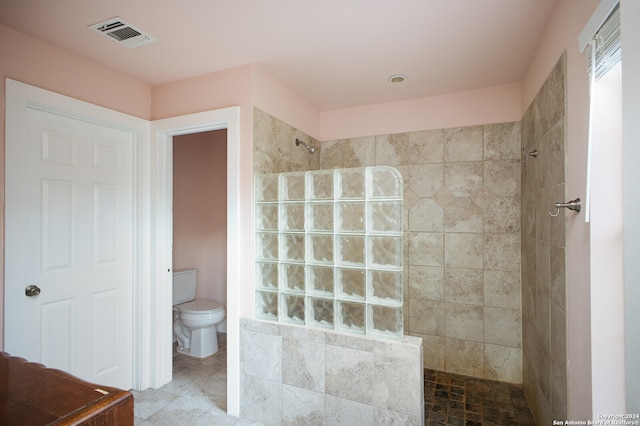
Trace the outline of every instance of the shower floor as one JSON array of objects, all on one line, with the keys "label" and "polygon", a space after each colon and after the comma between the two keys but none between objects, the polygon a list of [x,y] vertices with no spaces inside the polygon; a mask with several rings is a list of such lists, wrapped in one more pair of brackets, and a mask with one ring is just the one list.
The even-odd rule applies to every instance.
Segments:
[{"label": "shower floor", "polygon": [[425,426],[441,425],[445,426],[508,425],[522,425],[535,426],[536,424],[530,410],[522,387],[518,385],[448,373],[429,369],[424,370],[425,416]]}]

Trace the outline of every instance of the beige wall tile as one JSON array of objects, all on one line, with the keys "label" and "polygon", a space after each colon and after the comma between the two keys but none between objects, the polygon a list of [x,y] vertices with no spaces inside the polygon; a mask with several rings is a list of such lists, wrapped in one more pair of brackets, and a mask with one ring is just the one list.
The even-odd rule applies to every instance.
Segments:
[{"label": "beige wall tile", "polygon": [[444,266],[444,234],[440,233],[412,232],[408,232],[409,244],[409,265],[435,266]]},{"label": "beige wall tile", "polygon": [[521,178],[520,163],[510,160],[488,160],[484,162],[484,177],[483,184],[498,196],[513,197],[520,196],[520,184]]},{"label": "beige wall tile", "polygon": [[428,198],[422,198],[413,205],[409,211],[409,221],[408,230],[414,232],[444,232],[444,211],[436,202]]},{"label": "beige wall tile", "polygon": [[411,164],[419,164],[442,163],[444,160],[444,131],[439,129],[435,130],[419,131],[409,133],[409,157],[408,159]]},{"label": "beige wall tile", "polygon": [[482,270],[447,268],[445,275],[445,301],[477,305],[482,305],[484,297],[484,275]]},{"label": "beige wall tile", "polygon": [[481,208],[471,198],[455,198],[447,207],[445,211],[444,222],[446,232],[456,232],[479,233],[483,233],[483,213]]},{"label": "beige wall tile", "polygon": [[484,342],[484,308],[480,306],[456,303],[445,302],[445,336],[472,341],[480,342]]},{"label": "beige wall tile", "polygon": [[347,139],[341,140],[324,142],[321,144],[322,152],[322,168],[327,169],[361,167],[375,165],[375,137],[362,137],[360,138]]},{"label": "beige wall tile", "polygon": [[401,133],[397,134],[375,136],[376,142],[376,165],[386,165],[390,166],[411,164],[408,162],[409,154],[409,135],[406,133]]},{"label": "beige wall tile", "polygon": [[445,371],[460,374],[478,377],[484,377],[484,343],[446,337],[445,340]]},{"label": "beige wall tile", "polygon": [[444,301],[444,267],[433,267],[425,266],[411,265],[408,267],[409,273],[409,290],[408,297],[418,299],[428,299],[436,301]]},{"label": "beige wall tile", "polygon": [[477,161],[483,159],[483,126],[470,126],[472,127],[454,128],[443,130],[445,142],[445,162]]},{"label": "beige wall tile", "polygon": [[444,168],[443,164],[423,164],[408,166],[408,179],[405,180],[405,186],[413,190],[418,196],[423,198],[434,196],[442,187],[444,183]]},{"label": "beige wall tile", "polygon": [[484,160],[520,160],[521,153],[520,152],[521,145],[520,136],[520,122],[513,122],[511,123],[504,123],[488,125],[484,126]]},{"label": "beige wall tile", "polygon": [[445,371],[445,338],[440,336],[435,336],[423,334],[415,334],[415,336],[423,338],[423,346],[424,368]]},{"label": "beige wall tile", "polygon": [[445,266],[456,268],[479,269],[483,269],[483,257],[484,253],[483,242],[483,234],[457,233],[447,233],[445,236]]},{"label": "beige wall tile", "polygon": [[521,249],[520,248],[520,235],[516,234],[484,234],[484,249],[485,269],[505,271],[518,271],[520,268]]},{"label": "beige wall tile", "polygon": [[489,344],[485,344],[484,352],[485,368],[485,378],[513,383],[522,383],[522,354],[519,348],[516,348]]},{"label": "beige wall tile", "polygon": [[409,326],[411,331],[416,333],[440,336],[444,336],[444,302],[416,299],[409,299]]},{"label": "beige wall tile", "polygon": [[503,308],[484,307],[485,343],[488,343],[516,348],[521,348],[521,333],[522,329],[521,314],[519,310]]},{"label": "beige wall tile", "polygon": [[506,308],[520,310],[521,306],[521,296],[520,273],[512,271],[496,271],[484,270],[484,305],[488,306]]},{"label": "beige wall tile", "polygon": [[444,184],[451,193],[457,197],[469,197],[482,186],[483,166],[483,162],[456,162],[454,163],[446,163],[444,170]]},{"label": "beige wall tile", "polygon": [[521,224],[520,205],[520,197],[498,197],[491,202],[484,211],[483,222],[483,231],[486,233],[519,233]]}]

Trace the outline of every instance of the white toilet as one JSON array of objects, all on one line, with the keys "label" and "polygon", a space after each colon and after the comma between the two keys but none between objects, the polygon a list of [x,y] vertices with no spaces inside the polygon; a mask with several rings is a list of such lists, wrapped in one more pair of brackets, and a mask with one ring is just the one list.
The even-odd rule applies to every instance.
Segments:
[{"label": "white toilet", "polygon": [[225,318],[225,309],[223,304],[215,301],[195,298],[197,282],[197,269],[173,271],[173,310],[174,314],[173,331],[178,343],[177,352],[197,358],[204,358],[214,354],[218,351],[217,330],[215,326]]}]

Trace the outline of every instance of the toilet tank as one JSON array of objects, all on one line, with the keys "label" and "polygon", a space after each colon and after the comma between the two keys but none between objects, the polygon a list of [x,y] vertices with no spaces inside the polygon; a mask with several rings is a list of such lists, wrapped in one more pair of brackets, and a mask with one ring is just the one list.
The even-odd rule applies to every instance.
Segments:
[{"label": "toilet tank", "polygon": [[173,274],[173,294],[172,292],[173,300],[172,305],[175,306],[175,305],[191,301],[195,299],[197,283],[197,269],[188,269],[186,270],[176,270]]}]

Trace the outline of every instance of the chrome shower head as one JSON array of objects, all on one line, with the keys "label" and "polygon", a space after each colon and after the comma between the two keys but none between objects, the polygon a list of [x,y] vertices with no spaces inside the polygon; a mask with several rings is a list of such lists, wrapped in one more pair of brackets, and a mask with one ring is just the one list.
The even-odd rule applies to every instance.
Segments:
[{"label": "chrome shower head", "polygon": [[303,145],[311,155],[312,154],[316,151],[316,148],[309,145],[302,141],[298,139],[295,140],[296,146]]}]

